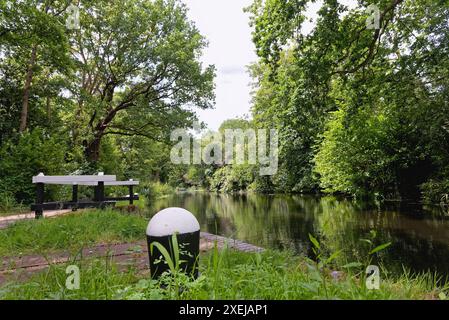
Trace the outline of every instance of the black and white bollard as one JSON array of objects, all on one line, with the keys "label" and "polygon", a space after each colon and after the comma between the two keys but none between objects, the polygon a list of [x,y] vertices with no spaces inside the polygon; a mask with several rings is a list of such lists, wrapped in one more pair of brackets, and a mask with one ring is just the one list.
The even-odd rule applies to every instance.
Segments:
[{"label": "black and white bollard", "polygon": [[194,215],[190,212],[182,208],[167,208],[157,213],[150,221],[146,231],[148,247],[150,270],[151,275],[153,279],[157,279],[166,271],[170,269],[159,249],[154,244],[151,251],[151,244],[158,242],[167,250],[173,263],[176,263],[172,239],[174,233],[176,235],[179,251],[179,261],[183,261],[180,265],[180,269],[187,274],[197,278],[198,276],[198,265],[200,234],[200,226]]}]

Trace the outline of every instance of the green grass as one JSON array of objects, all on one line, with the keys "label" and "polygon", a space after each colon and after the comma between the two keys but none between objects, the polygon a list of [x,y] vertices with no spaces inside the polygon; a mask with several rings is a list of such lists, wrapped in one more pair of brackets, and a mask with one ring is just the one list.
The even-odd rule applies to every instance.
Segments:
[{"label": "green grass", "polygon": [[[362,276],[354,274],[346,274],[343,280],[335,280],[325,272],[319,272],[309,265],[305,259],[285,252],[268,251],[261,254],[239,252],[231,250],[213,251],[200,257],[200,278],[195,281],[180,273],[163,277],[160,281],[150,280],[148,275],[139,274],[134,270],[120,272],[106,260],[100,260],[77,262],[81,269],[80,282],[80,289],[71,291],[64,288],[66,276],[64,264],[54,267],[21,284],[10,284],[0,287],[0,299],[424,299],[444,297],[441,293],[448,288],[438,288],[429,274],[413,277],[405,274],[398,279],[382,279],[380,290],[367,290]],[[165,284],[166,288],[161,290],[160,283]]]},{"label": "green grass", "polygon": [[104,210],[96,210],[80,212],[59,217],[36,220],[32,220],[20,221],[5,229],[0,230],[0,256],[15,256],[25,254],[34,254],[45,253],[57,250],[77,250],[80,248],[100,243],[113,243],[140,240],[145,239],[145,229],[147,225],[147,221],[143,218],[132,214],[126,214],[110,209]]},{"label": "green grass", "polygon": [[[149,182],[145,183],[142,183],[138,190],[139,192],[139,200],[134,201],[134,205],[139,209],[137,210],[144,211],[147,207],[147,203],[155,200],[164,198],[175,193],[176,191],[174,188],[167,184],[162,183],[158,182]],[[129,205],[129,201],[120,201],[116,203],[116,207],[126,207]]]},{"label": "green grass", "polygon": [[[106,258],[102,260],[85,261],[60,265],[53,265],[47,271],[37,274],[27,281],[22,283],[8,283],[0,287],[0,299],[40,300],[47,299],[57,300],[64,299],[83,299],[98,300],[113,299],[117,291],[126,286],[139,280],[135,270],[131,269],[127,271],[120,271]],[[70,290],[66,289],[65,285],[67,277],[66,270],[66,266],[76,264],[80,270],[80,290]]]},{"label": "green grass", "polygon": [[[143,197],[141,195],[139,200],[137,200],[133,201],[133,204],[140,210],[144,210],[146,207],[146,199]],[[123,207],[125,208],[129,206],[129,201],[119,201],[116,203],[116,207],[121,208],[119,207]]]},{"label": "green grass", "polygon": [[[340,273],[341,277],[335,279],[330,275],[331,270],[343,270],[336,262],[318,251],[320,257],[318,262],[287,252],[269,251],[259,254],[215,249],[200,258],[200,279],[193,281],[173,267],[173,272],[158,281],[154,281],[132,269],[126,272],[118,270],[108,259],[96,260],[79,260],[69,263],[78,265],[81,270],[81,289],[72,291],[65,289],[66,265],[55,265],[22,283],[10,283],[0,287],[0,299],[417,299],[444,298],[449,287],[438,287],[437,277],[429,273],[414,276],[407,272],[399,276],[390,277],[382,272],[381,286],[380,290],[367,290],[365,283],[364,263],[358,267]],[[0,256],[15,256],[27,254],[42,254],[62,250],[71,252],[73,257],[80,258],[76,254],[79,249],[101,243],[131,242],[144,239],[147,220],[138,216],[109,209],[86,211],[50,219],[20,221],[8,228],[0,231]],[[314,243],[316,248],[321,248],[320,243]],[[166,288],[161,290],[161,284]]]},{"label": "green grass", "polygon": [[30,212],[30,208],[26,206],[17,206],[16,204],[16,206],[8,208],[4,208],[0,207],[0,217],[3,217],[13,215],[28,213]]},{"label": "green grass", "polygon": [[[330,270],[319,271],[307,259],[293,255],[287,252],[267,251],[261,254],[239,252],[230,250],[221,252],[215,250],[202,259],[200,264],[201,276],[198,280],[192,281],[184,275],[175,273],[162,279],[158,282],[149,280],[143,280],[120,291],[118,297],[124,299],[152,299],[156,298],[167,299],[256,299],[278,300],[289,299],[299,300],[326,299],[424,299],[434,298],[448,288],[439,289],[435,284],[434,278],[429,274],[411,277],[408,273],[396,279],[384,278],[379,290],[367,290],[363,273],[346,273],[342,280],[334,280],[330,274]],[[165,285],[166,289],[160,289],[161,282]]]}]

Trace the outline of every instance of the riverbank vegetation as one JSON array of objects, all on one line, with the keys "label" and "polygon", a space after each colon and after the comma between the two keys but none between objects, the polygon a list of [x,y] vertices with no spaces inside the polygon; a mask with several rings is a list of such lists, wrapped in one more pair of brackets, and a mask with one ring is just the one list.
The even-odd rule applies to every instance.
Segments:
[{"label": "riverbank vegetation", "polygon": [[135,300],[150,299],[154,300],[165,299],[361,299],[446,299],[448,289],[435,283],[435,277],[429,273],[415,276],[405,274],[399,278],[383,277],[379,290],[367,290],[365,283],[365,278],[362,272],[345,271],[333,272],[327,269],[318,270],[312,262],[302,257],[294,256],[286,252],[243,253],[231,250],[218,251],[214,250],[201,256],[200,261],[200,277],[194,281],[183,273],[168,274],[157,281],[151,280],[149,274],[135,269],[119,270],[117,266],[107,260],[77,261],[81,271],[80,290],[67,290],[64,285],[67,277],[65,265],[54,265],[48,270],[22,283],[7,284],[0,287],[0,299],[124,299]]}]

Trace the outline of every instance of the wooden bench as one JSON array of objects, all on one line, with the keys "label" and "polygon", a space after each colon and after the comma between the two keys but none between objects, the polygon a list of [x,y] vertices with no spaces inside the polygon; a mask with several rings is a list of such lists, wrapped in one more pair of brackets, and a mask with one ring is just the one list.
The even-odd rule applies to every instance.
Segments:
[{"label": "wooden bench", "polygon": [[[79,175],[57,176],[46,176],[42,173],[32,178],[33,184],[36,184],[36,203],[31,205],[31,210],[35,212],[35,218],[43,217],[43,210],[54,210],[69,209],[76,210],[80,208],[100,207],[102,208],[108,205],[115,205],[116,201],[126,200],[132,205],[134,200],[139,200],[138,194],[134,194],[133,189],[134,185],[139,185],[139,181],[135,181],[131,179],[127,181],[116,181],[116,175],[104,175],[100,173],[97,175]],[[72,185],[72,197],[71,201],[50,202],[44,202],[44,184],[61,185]],[[113,197],[107,198],[104,194],[104,186],[128,186],[129,194],[123,197]],[[80,201],[78,198],[78,185],[90,186],[94,186],[94,195],[93,200],[86,200]]]}]

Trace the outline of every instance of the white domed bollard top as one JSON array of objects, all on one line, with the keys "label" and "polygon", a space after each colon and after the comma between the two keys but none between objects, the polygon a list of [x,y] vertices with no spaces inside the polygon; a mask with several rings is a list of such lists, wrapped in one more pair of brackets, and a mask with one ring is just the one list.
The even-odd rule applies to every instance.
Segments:
[{"label": "white domed bollard top", "polygon": [[174,208],[169,208],[159,211],[150,221],[148,225],[146,230],[146,234],[157,237],[171,235],[174,233],[178,233],[180,234],[197,232],[200,228],[198,221],[192,213],[182,208],[172,207]]},{"label": "white domed bollard top", "polygon": [[179,260],[183,261],[180,265],[180,269],[196,278],[198,275],[198,264],[200,233],[200,226],[198,221],[192,213],[182,208],[168,208],[162,210],[152,217],[147,227],[146,232],[148,248],[150,271],[152,277],[157,278],[165,272],[169,270],[168,264],[161,260],[162,255],[157,246],[153,246],[153,252],[151,252],[151,244],[158,241],[169,253],[173,262],[176,263],[173,248],[172,237],[175,233],[179,248]]}]

